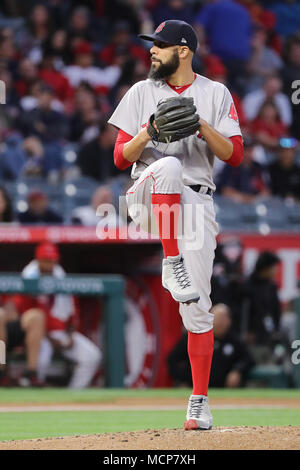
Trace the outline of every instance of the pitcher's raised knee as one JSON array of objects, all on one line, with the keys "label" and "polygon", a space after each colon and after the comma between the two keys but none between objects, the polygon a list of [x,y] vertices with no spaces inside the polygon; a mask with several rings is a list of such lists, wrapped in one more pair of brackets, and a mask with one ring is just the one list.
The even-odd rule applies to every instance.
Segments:
[{"label": "pitcher's raised knee", "polygon": [[190,305],[187,309],[185,304],[180,304],[179,310],[181,315],[184,327],[189,331],[195,333],[204,333],[211,330],[213,326],[214,315],[209,312],[202,311],[197,304]]},{"label": "pitcher's raised knee", "polygon": [[182,192],[183,188],[183,176],[182,178],[183,169],[182,165],[179,159],[169,156],[160,159],[152,164],[152,168],[154,183],[152,190],[152,192],[156,193],[177,194]]}]

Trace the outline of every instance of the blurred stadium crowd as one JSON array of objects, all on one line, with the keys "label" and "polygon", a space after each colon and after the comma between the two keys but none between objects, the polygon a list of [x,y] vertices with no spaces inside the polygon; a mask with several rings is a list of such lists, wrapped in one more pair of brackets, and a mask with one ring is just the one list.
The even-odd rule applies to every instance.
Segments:
[{"label": "blurred stadium crowd", "polygon": [[[120,172],[113,164],[113,150],[117,130],[105,123],[118,102],[135,82],[147,78],[150,63],[149,44],[138,39],[137,33],[151,33],[159,23],[168,19],[181,19],[193,25],[199,37],[199,46],[193,60],[195,72],[226,84],[232,93],[242,129],[244,141],[244,161],[236,169],[217,160],[215,169],[217,217],[221,230],[249,230],[267,234],[271,231],[299,231],[300,227],[300,91],[300,17],[300,3],[292,0],[89,0],[85,1],[57,0],[34,1],[2,0],[0,4],[0,79],[6,84],[6,105],[0,105],[0,224],[66,224],[97,225],[96,208],[102,203],[115,203],[129,183],[130,171]],[[212,283],[212,296],[216,318],[212,386],[242,386],[253,363],[284,364],[287,356],[282,347],[291,343],[295,318],[290,305],[284,305],[287,315],[281,316],[275,277],[278,258],[271,253],[265,253],[259,258],[251,277],[244,279],[241,268],[241,247],[232,240],[218,247]],[[170,374],[178,385],[190,383],[185,334],[168,358]],[[41,333],[30,328],[38,328],[39,323],[30,316],[20,328],[39,342]],[[79,341],[93,357],[95,368],[101,359],[81,337]],[[44,354],[49,363],[51,356],[49,344]],[[52,348],[56,348],[58,339],[53,337]],[[29,384],[36,380],[29,375]]]},{"label": "blurred stadium crowd", "polygon": [[[300,7],[297,1],[247,0],[202,1],[198,0],[91,0],[87,1],[55,0],[36,1],[2,0],[0,7],[0,79],[6,84],[6,105],[0,107],[0,202],[0,222],[71,224],[86,222],[70,215],[65,207],[74,209],[77,205],[94,206],[90,200],[91,188],[109,183],[113,199],[126,187],[129,173],[121,174],[114,166],[112,156],[116,130],[106,124],[107,118],[127,90],[137,81],[147,78],[149,64],[149,44],[138,39],[136,34],[150,32],[163,20],[172,18],[184,20],[194,25],[199,38],[199,46],[194,58],[194,70],[212,79],[225,83],[232,92],[239,117],[245,142],[245,156],[241,167],[232,168],[217,161],[215,171],[222,209],[220,216],[221,229],[232,228],[231,203],[238,207],[245,206],[244,213],[234,219],[244,229],[260,229],[260,216],[266,216],[264,231],[278,228],[280,212],[293,229],[300,227],[300,211],[294,207],[300,197],[299,138],[300,115],[296,82],[300,75]],[[263,208],[255,206],[260,200],[267,201]],[[63,202],[71,198],[71,205]]]}]

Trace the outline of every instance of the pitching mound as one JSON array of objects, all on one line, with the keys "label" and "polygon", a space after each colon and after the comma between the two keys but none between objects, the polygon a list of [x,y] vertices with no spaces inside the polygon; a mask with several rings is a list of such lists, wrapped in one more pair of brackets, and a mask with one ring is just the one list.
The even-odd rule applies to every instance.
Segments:
[{"label": "pitching mound", "polygon": [[185,431],[181,429],[148,430],[142,431],[107,434],[91,435],[17,441],[0,442],[0,450],[58,450],[62,449],[69,450],[136,450],[140,449],[149,450],[229,450],[246,449],[244,450],[259,449],[274,450],[279,449],[300,450],[300,427],[246,427],[230,427],[226,428],[218,427],[208,431]]}]

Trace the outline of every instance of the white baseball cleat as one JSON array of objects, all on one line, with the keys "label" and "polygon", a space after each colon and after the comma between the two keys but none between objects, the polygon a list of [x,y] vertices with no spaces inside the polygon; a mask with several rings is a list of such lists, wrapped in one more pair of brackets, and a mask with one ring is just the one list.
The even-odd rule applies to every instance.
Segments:
[{"label": "white baseball cleat", "polygon": [[186,420],[184,427],[185,430],[208,430],[212,428],[213,419],[210,411],[208,398],[203,395],[191,395],[189,399],[188,407],[187,411]]},{"label": "white baseball cleat", "polygon": [[162,269],[162,284],[165,289],[169,291],[172,296],[176,301],[184,303],[197,302],[200,298],[199,294],[196,290],[192,285],[183,260],[182,256],[180,254],[176,256],[169,256],[163,260]]}]

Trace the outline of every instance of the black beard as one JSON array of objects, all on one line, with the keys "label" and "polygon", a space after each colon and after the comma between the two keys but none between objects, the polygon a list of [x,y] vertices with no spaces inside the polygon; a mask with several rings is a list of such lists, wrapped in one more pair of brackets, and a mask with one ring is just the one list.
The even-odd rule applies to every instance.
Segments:
[{"label": "black beard", "polygon": [[154,66],[154,63],[152,63],[148,76],[148,78],[155,80],[162,80],[167,78],[174,74],[177,70],[179,66],[180,62],[179,60],[178,51],[174,51],[173,55],[170,60],[166,63],[165,64],[159,63],[161,64],[157,67]]}]

